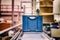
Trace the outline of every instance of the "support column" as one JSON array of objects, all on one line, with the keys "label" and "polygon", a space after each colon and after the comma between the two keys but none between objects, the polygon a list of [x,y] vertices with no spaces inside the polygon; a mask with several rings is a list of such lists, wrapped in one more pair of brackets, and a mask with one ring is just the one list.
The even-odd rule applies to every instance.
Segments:
[{"label": "support column", "polygon": [[60,0],[54,0],[53,3],[53,7],[54,19],[55,20],[58,22],[60,21]]},{"label": "support column", "polygon": [[[0,1],[0,14],[1,12],[1,0]],[[2,37],[0,33],[0,40],[2,40]]]},{"label": "support column", "polygon": [[32,0],[32,6],[33,14],[36,9],[36,0]]},{"label": "support column", "polygon": [[14,0],[12,0],[12,27],[14,24]]},{"label": "support column", "polygon": [[60,0],[54,0],[53,3],[53,13],[60,13]]},{"label": "support column", "polygon": [[1,0],[0,1],[0,14],[1,12]]}]

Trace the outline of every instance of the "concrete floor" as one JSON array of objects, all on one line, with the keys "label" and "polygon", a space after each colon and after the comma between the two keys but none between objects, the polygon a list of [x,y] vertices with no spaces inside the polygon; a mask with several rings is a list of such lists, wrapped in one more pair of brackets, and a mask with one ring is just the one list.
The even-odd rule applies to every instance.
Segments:
[{"label": "concrete floor", "polygon": [[45,35],[44,33],[38,32],[25,32],[21,39],[24,40],[49,40]]}]

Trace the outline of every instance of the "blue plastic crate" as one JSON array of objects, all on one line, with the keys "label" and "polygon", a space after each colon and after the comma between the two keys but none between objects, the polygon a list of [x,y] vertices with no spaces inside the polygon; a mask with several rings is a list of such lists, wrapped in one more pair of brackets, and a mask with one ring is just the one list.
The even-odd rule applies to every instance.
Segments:
[{"label": "blue plastic crate", "polygon": [[43,26],[42,21],[42,16],[29,16],[23,15],[23,32],[42,32],[42,24]]}]

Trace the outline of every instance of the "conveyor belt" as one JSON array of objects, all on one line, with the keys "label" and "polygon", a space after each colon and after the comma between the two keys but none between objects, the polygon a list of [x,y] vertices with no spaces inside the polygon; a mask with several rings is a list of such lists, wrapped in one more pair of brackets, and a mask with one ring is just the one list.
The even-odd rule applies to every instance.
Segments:
[{"label": "conveyor belt", "polygon": [[20,36],[16,39],[18,40],[51,40],[42,32],[24,32],[23,36],[22,37]]}]

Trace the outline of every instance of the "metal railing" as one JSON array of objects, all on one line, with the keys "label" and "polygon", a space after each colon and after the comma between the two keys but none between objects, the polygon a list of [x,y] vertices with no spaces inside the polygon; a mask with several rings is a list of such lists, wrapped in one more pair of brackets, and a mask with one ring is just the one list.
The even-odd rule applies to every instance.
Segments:
[{"label": "metal railing", "polygon": [[15,28],[21,25],[22,24],[17,24],[4,30],[0,31],[0,35],[3,34],[3,33]]},{"label": "metal railing", "polygon": [[20,30],[9,40],[18,40],[18,37],[22,35],[22,30]]}]

